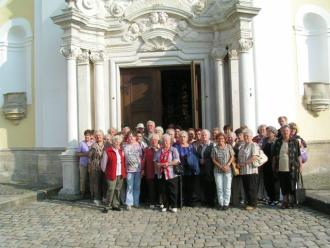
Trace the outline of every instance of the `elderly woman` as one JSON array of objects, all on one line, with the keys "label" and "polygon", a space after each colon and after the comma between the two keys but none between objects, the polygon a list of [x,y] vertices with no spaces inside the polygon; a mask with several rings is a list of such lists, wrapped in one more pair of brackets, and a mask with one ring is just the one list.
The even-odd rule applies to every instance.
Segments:
[{"label": "elderly woman", "polygon": [[223,133],[219,133],[216,137],[217,145],[213,149],[211,155],[214,166],[214,174],[216,185],[218,201],[220,209],[227,210],[229,207],[231,191],[231,180],[232,182],[231,164],[234,159],[234,152],[232,146],[226,143],[226,135]]},{"label": "elderly woman", "polygon": [[105,150],[102,161],[102,169],[105,173],[107,184],[107,192],[106,203],[107,207],[104,208],[103,212],[107,213],[109,207],[116,211],[121,211],[120,206],[119,208],[120,202],[120,193],[123,181],[123,178],[126,178],[125,158],[123,152],[121,148],[122,137],[120,135],[116,135],[112,137],[111,146]]},{"label": "elderly woman", "polygon": [[281,189],[283,196],[282,208],[294,207],[295,202],[295,188],[296,186],[298,173],[302,170],[302,163],[300,149],[298,140],[290,137],[291,131],[289,125],[282,125],[281,130],[282,136],[275,142],[274,149],[274,153],[273,164],[275,171],[278,171]]},{"label": "elderly woman", "polygon": [[155,168],[153,160],[156,152],[158,151],[159,147],[159,136],[156,134],[152,134],[150,140],[150,146],[148,147],[144,150],[144,154],[142,166],[142,177],[143,175],[146,181],[147,193],[147,199],[146,199],[150,206],[150,208],[154,208],[157,202],[158,196],[157,198],[157,193],[156,189],[158,188],[156,174],[157,176],[158,171],[155,170]]},{"label": "elderly woman", "polygon": [[211,139],[213,143],[214,141],[214,145],[216,145],[217,141],[216,138],[219,133],[220,133],[220,128],[218,127],[216,127],[212,129],[211,132]]},{"label": "elderly woman", "polygon": [[[232,197],[231,201],[233,206],[237,206],[236,207],[240,205],[240,203],[244,203],[245,199],[245,195],[243,186],[242,181],[242,177],[241,175],[237,175],[233,177],[232,182],[231,197]],[[244,130],[240,128],[235,130],[235,134],[236,138],[233,149],[235,154],[235,159],[237,163],[238,158],[238,154],[240,149],[244,144],[243,131]]]},{"label": "elderly woman", "polygon": [[273,206],[277,205],[279,201],[279,185],[272,166],[274,147],[277,135],[277,130],[276,128],[272,126],[268,126],[266,129],[267,134],[267,138],[264,140],[263,149],[264,152],[268,158],[268,161],[262,166],[263,168],[263,178],[266,191],[269,198],[268,205]]},{"label": "elderly woman", "polygon": [[92,146],[89,152],[89,162],[88,169],[89,173],[90,183],[91,198],[97,206],[101,204],[102,188],[102,175],[101,166],[100,166],[104,149],[104,139],[103,137],[104,135],[102,130],[96,130],[94,134],[95,139],[95,143]]},{"label": "elderly woman", "polygon": [[188,133],[185,131],[181,131],[179,135],[179,143],[173,145],[177,148],[180,158],[180,160],[184,168],[183,185],[183,196],[185,204],[189,206],[195,206],[199,199],[198,191],[199,183],[199,175],[200,171],[199,166],[199,160],[195,154],[194,149],[192,145],[188,143]]},{"label": "elderly woman", "polygon": [[[267,193],[264,184],[264,179],[263,166],[262,166],[258,168],[258,173],[259,177],[258,182],[258,199],[266,203],[267,201]],[[257,134],[258,133],[255,137],[253,137],[252,141],[256,143],[261,147],[263,146],[264,141],[267,136],[267,132],[266,130],[267,126],[264,124],[260,124],[257,130]]]},{"label": "elderly woman", "polygon": [[87,188],[87,182],[89,181],[88,176],[88,161],[89,151],[92,145],[91,139],[91,131],[89,130],[85,130],[84,133],[84,140],[82,140],[79,144],[79,148],[77,149],[77,153],[76,153],[79,158],[80,184],[80,193],[82,198],[86,198],[86,192],[88,192]]},{"label": "elderly woman", "polygon": [[141,179],[141,169],[142,149],[140,145],[136,140],[135,133],[129,132],[126,139],[128,143],[124,147],[125,162],[126,166],[127,174],[127,179],[126,200],[127,210],[130,210],[132,206],[138,208],[139,206],[140,191]]},{"label": "elderly woman", "polygon": [[187,130],[188,134],[188,142],[189,144],[193,144],[193,143],[195,140],[195,130],[192,128],[190,128]]},{"label": "elderly woman", "polygon": [[[177,200],[178,190],[178,176],[174,172],[174,167],[179,164],[180,161],[178,152],[176,148],[172,146],[171,142],[171,138],[168,134],[164,134],[162,140],[162,148],[157,151],[154,157],[154,164],[159,173],[158,177],[161,179],[161,194],[163,199],[167,199],[168,209],[173,212],[177,212],[177,204],[178,198]],[[167,208],[161,205],[161,211],[166,213]]]},{"label": "elderly woman", "polygon": [[208,129],[203,129],[201,136],[201,143],[197,149],[197,151],[200,161],[200,173],[201,199],[202,203],[208,206],[214,206],[216,193],[215,190],[216,188],[214,178],[213,167],[214,167],[211,156],[211,153],[214,146],[210,139],[210,133]]},{"label": "elderly woman", "polygon": [[257,205],[258,181],[258,168],[253,166],[253,162],[257,159],[258,151],[258,145],[252,141],[253,135],[252,131],[249,129],[244,129],[243,133],[244,143],[240,148],[238,155],[238,159],[237,163],[240,170],[240,175],[242,175],[242,180],[245,193],[246,197],[246,203],[245,210],[254,210]]}]

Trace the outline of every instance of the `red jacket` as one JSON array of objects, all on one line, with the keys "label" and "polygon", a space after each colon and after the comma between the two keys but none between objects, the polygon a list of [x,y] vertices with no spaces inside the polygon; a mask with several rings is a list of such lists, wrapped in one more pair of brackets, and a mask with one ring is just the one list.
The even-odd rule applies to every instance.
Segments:
[{"label": "red jacket", "polygon": [[[115,180],[116,176],[117,164],[117,159],[116,152],[114,151],[112,146],[110,146],[110,147],[106,149],[106,152],[108,157],[107,164],[105,172],[105,176],[107,180],[111,180],[111,181]],[[122,149],[119,149],[118,151],[120,155],[121,159],[121,174],[122,178],[126,178],[127,175],[125,165],[125,158]]]}]

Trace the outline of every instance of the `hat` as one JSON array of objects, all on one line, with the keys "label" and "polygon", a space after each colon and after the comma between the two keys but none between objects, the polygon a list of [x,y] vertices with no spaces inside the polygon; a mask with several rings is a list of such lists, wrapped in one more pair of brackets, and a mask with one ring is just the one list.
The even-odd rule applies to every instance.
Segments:
[{"label": "hat", "polygon": [[142,123],[138,123],[136,127],[136,129],[141,128],[145,129],[144,128],[144,124]]}]

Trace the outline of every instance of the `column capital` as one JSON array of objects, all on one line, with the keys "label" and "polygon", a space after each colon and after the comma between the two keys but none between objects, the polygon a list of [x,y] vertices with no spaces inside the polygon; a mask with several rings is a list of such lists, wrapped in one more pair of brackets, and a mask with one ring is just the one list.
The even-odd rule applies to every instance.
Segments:
[{"label": "column capital", "polygon": [[89,52],[87,51],[85,51],[81,53],[78,55],[78,63],[81,64],[89,64],[90,58]]},{"label": "column capital", "polygon": [[233,42],[231,46],[231,48],[237,50],[237,52],[241,53],[245,53],[249,51],[253,46],[253,42],[252,39],[242,38],[238,40]]},{"label": "column capital", "polygon": [[98,64],[96,63],[101,63],[105,60],[105,56],[103,51],[99,51],[97,52],[93,52],[90,54],[90,58],[93,63]]},{"label": "column capital", "polygon": [[238,51],[235,49],[231,49],[228,51],[229,59],[234,60],[236,59],[237,61],[238,57]]},{"label": "column capital", "polygon": [[76,59],[81,53],[81,49],[77,47],[73,46],[69,46],[71,47],[62,47],[60,50],[61,54],[67,59]]},{"label": "column capital", "polygon": [[218,61],[222,61],[228,53],[227,49],[223,48],[213,48],[211,52],[211,56],[216,60]]}]

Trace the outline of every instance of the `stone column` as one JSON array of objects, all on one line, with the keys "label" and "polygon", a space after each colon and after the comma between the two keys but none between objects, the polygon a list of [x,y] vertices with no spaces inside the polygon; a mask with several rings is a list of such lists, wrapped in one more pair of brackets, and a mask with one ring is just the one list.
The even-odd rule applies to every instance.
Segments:
[{"label": "stone column", "polygon": [[111,60],[109,60],[110,72],[110,115],[110,123],[111,127],[118,129],[120,128],[118,125],[118,116],[117,114],[118,110],[117,106],[118,102],[117,94],[116,81],[116,69],[115,62]]},{"label": "stone column", "polygon": [[213,49],[212,54],[213,59],[214,57],[214,73],[216,97],[215,101],[216,105],[216,126],[218,126],[221,130],[226,123],[225,114],[226,109],[225,102],[225,92],[224,71],[224,58],[227,54],[227,50],[224,48],[216,48],[218,49]]},{"label": "stone column", "polygon": [[92,119],[91,86],[90,63],[89,52],[85,51],[79,55],[78,58],[78,104],[79,120],[78,124],[79,130],[79,137],[83,136],[84,130],[92,128]]},{"label": "stone column", "polygon": [[233,49],[232,49],[228,51],[229,59],[229,64],[230,90],[230,104],[229,108],[231,112],[230,114],[232,122],[232,125],[234,129],[239,128],[241,124],[240,119],[240,99],[239,78],[239,67],[238,54],[237,50]]},{"label": "stone column", "polygon": [[249,53],[252,47],[252,40],[248,39],[241,39],[238,41],[239,49],[239,78],[240,84],[239,82],[240,96],[240,114],[241,124],[247,125],[250,129],[255,130],[255,108],[253,102],[253,96],[254,98],[253,89],[253,60]]},{"label": "stone column", "polygon": [[105,104],[105,96],[104,98],[105,92],[104,71],[104,53],[100,51],[101,52],[92,52],[90,56],[91,61],[94,63],[94,99],[95,107],[94,111],[95,115],[95,129],[100,129],[104,131],[104,133],[107,129],[105,126],[105,113],[106,109]]},{"label": "stone column", "polygon": [[62,196],[70,198],[75,196],[79,194],[79,169],[77,156],[75,154],[76,149],[78,145],[78,119],[77,96],[77,69],[76,60],[81,51],[79,48],[71,46],[73,47],[65,47],[61,49],[62,55],[65,56],[67,63],[67,148],[65,152],[60,155],[63,171],[63,187],[59,193]]}]

